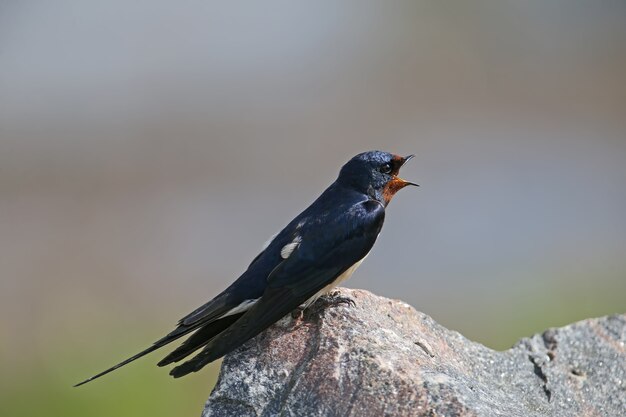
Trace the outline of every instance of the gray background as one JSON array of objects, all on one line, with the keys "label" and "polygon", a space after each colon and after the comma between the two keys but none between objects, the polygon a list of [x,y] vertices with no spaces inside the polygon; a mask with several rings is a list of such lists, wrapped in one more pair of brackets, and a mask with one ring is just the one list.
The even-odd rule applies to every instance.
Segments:
[{"label": "gray background", "polygon": [[268,238],[307,206],[336,176],[341,165],[356,153],[373,148],[417,156],[403,171],[403,176],[423,186],[402,191],[388,208],[387,221],[375,249],[347,285],[404,300],[456,331],[500,349],[533,332],[586,317],[626,311],[626,6],[618,1],[482,1],[468,3],[447,1],[367,2],[211,2],[119,1],[1,2],[0,13],[0,325],[5,366],[43,366],[54,361],[50,346],[80,351],[86,367],[62,377],[72,382],[109,363],[92,358],[94,354],[119,359],[169,329],[178,318],[217,293],[238,276]]}]

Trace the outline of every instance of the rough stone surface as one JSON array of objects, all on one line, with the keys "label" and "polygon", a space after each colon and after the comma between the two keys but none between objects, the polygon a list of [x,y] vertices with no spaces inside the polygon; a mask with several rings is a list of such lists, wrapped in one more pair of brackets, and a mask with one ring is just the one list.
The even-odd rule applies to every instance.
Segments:
[{"label": "rough stone surface", "polygon": [[365,291],[341,289],[342,295],[351,297],[357,306],[338,305],[323,308],[315,305],[297,320],[288,316],[225,358],[218,382],[205,407],[203,417],[228,416],[415,416],[626,416],[626,314],[586,320],[522,340],[509,350],[500,352],[489,349],[437,324],[434,320],[403,302],[379,297]]}]

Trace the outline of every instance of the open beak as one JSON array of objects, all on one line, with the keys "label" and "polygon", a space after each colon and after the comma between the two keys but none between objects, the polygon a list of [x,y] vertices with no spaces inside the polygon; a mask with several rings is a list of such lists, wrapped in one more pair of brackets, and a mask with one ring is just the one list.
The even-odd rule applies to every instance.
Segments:
[{"label": "open beak", "polygon": [[[419,187],[419,185],[415,183],[408,181],[405,180],[397,176],[396,176],[394,180],[393,181],[398,183],[399,188],[403,188],[410,185]],[[407,162],[411,159],[415,157],[416,156],[412,154],[402,158],[401,157],[400,166],[401,167]]]},{"label": "open beak", "polygon": [[385,185],[382,191],[383,196],[385,203],[385,207],[391,200],[397,191],[405,187],[410,185],[415,186],[420,186],[417,184],[403,179],[398,176],[400,168],[407,162],[415,156],[411,155],[404,157],[394,155],[392,158],[393,170],[391,173],[391,179]]}]

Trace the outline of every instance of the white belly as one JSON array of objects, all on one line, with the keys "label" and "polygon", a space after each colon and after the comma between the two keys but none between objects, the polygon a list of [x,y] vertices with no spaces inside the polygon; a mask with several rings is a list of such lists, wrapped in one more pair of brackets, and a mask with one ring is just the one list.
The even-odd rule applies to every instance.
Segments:
[{"label": "white belly", "polygon": [[331,283],[326,286],[319,291],[312,297],[302,304],[306,308],[312,304],[321,296],[329,292],[341,283],[349,278],[365,259],[367,256],[366,254],[362,259],[358,261],[340,275]]}]

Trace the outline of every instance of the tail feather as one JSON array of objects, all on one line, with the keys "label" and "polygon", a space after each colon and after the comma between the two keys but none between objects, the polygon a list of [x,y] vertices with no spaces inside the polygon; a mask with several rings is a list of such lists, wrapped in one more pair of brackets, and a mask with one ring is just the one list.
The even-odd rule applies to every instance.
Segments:
[{"label": "tail feather", "polygon": [[199,329],[192,335],[181,345],[156,364],[161,367],[176,362],[177,362],[186,357],[205,345],[210,342],[211,339],[226,329],[241,317],[243,313],[235,314],[205,325]]},{"label": "tail feather", "polygon": [[184,343],[169,354],[157,364],[163,366],[180,360],[207,344],[214,337],[226,329],[241,317],[243,313],[228,316],[212,322],[204,324],[200,322],[192,326],[182,326],[177,328],[162,338],[156,341],[152,346],[121,362],[116,365],[101,372],[75,385],[77,387],[107,374],[168,344],[182,337],[195,330],[198,330],[187,339]]},{"label": "tail feather", "polygon": [[197,325],[186,327],[178,327],[167,335],[153,343],[153,345],[146,349],[121,362],[116,365],[101,372],[73,386],[77,387],[98,378],[111,372],[164,346],[174,341],[198,328],[200,324]]},{"label": "tail feather", "polygon": [[261,299],[248,310],[233,324],[210,340],[200,353],[189,360],[177,366],[170,371],[170,375],[177,378],[199,370],[207,364],[231,352],[270,326],[299,305],[313,294],[306,293],[299,297],[294,297],[291,288],[281,287],[266,291]]}]

